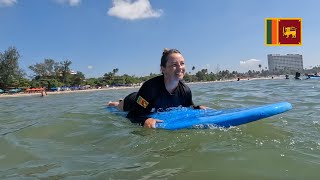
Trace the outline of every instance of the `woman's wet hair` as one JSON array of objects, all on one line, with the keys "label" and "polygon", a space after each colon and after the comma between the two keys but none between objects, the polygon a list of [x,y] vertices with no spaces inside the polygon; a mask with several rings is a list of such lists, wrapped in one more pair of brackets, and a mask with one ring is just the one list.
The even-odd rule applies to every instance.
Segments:
[{"label": "woman's wet hair", "polygon": [[176,53],[177,53],[181,54],[179,50],[175,49],[171,49],[165,48],[163,51],[161,59],[161,64],[159,64],[163,67],[166,67],[166,64],[168,60],[169,55]]}]

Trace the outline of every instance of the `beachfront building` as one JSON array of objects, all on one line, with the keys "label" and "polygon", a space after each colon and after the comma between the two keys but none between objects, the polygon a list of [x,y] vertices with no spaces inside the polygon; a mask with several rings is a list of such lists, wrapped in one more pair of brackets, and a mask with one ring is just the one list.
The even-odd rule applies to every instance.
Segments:
[{"label": "beachfront building", "polygon": [[273,54],[268,54],[268,67],[270,72],[276,72],[281,70],[298,71],[302,71],[303,69],[303,60],[302,55],[298,54],[289,54],[285,55]]}]

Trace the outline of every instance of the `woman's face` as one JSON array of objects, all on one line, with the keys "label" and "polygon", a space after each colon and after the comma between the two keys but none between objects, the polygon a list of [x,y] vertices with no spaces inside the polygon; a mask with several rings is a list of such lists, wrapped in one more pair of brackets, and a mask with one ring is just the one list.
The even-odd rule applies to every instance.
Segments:
[{"label": "woman's face", "polygon": [[173,53],[168,56],[168,60],[166,64],[166,67],[161,67],[162,71],[165,76],[165,78],[167,78],[171,80],[182,80],[184,76],[185,72],[185,63],[184,59],[182,55],[178,53]]}]

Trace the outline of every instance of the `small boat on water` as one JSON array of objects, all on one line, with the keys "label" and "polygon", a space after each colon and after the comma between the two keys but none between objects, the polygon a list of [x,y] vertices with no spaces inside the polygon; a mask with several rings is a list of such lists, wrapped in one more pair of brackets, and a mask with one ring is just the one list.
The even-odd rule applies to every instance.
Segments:
[{"label": "small boat on water", "polygon": [[308,77],[308,79],[320,79],[320,75],[307,75]]}]

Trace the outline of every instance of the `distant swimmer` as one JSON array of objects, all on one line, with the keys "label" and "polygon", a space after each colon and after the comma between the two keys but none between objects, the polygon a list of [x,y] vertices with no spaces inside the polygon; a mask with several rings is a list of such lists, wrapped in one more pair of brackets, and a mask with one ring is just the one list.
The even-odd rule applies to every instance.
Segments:
[{"label": "distant swimmer", "polygon": [[41,97],[47,96],[47,93],[45,87],[43,87],[43,90],[41,92]]}]

